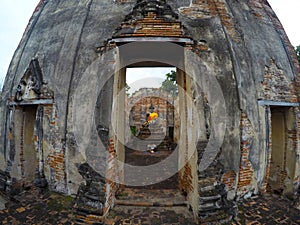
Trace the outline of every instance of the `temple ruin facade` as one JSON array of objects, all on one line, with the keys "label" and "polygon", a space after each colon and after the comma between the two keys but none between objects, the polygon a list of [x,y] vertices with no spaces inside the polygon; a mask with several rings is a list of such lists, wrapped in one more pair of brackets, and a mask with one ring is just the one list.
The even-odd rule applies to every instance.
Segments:
[{"label": "temple ruin facade", "polygon": [[[236,212],[235,200],[266,192],[274,192],[293,197],[299,191],[300,177],[299,140],[300,136],[299,101],[300,82],[298,62],[293,48],[279,20],[266,0],[63,0],[41,0],[34,12],[10,63],[1,96],[0,117],[0,186],[2,191],[9,191],[15,183],[30,183],[69,195],[78,195],[78,207],[94,208],[94,213],[101,217],[107,215],[118,203],[118,193],[126,187],[150,186],[176,176],[174,188],[183,195],[185,203],[197,220],[205,220],[215,212],[222,212],[223,221],[232,219]],[[162,124],[154,137],[157,127],[144,134],[143,139],[129,131],[131,127],[141,124],[130,124],[130,113],[140,109],[129,107],[126,95],[126,69],[133,67],[176,67],[176,80],[178,87],[178,100],[176,104],[163,95],[157,96],[153,94],[136,96],[136,102],[151,99],[153,106],[157,107],[159,101],[166,101],[165,111],[169,126]],[[165,136],[169,136],[169,154],[153,165],[129,165],[126,160],[128,148],[140,151],[146,140],[165,140]],[[127,143],[134,139],[133,145]],[[147,166],[152,166],[150,172]]]}]

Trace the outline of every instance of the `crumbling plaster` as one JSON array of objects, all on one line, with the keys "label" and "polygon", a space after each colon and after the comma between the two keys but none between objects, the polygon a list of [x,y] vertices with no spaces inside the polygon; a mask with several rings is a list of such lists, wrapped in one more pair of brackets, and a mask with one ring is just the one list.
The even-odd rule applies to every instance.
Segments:
[{"label": "crumbling plaster", "polygon": [[[220,158],[226,172],[233,170],[238,173],[240,163],[240,121],[242,111],[246,114],[253,127],[253,141],[249,156],[250,161],[256,173],[257,185],[262,185],[266,168],[265,161],[266,149],[264,108],[258,105],[258,99],[257,90],[261,90],[261,83],[264,77],[265,66],[269,64],[270,60],[274,60],[275,64],[284,71],[284,75],[292,83],[297,75],[297,69],[292,63],[288,46],[282,31],[278,29],[277,18],[264,1],[258,1],[262,4],[251,4],[244,1],[225,0],[217,1],[207,0],[211,15],[202,18],[189,15],[188,7],[197,7],[198,1],[192,1],[169,0],[168,2],[175,12],[179,14],[179,19],[185,27],[186,34],[199,43],[205,43],[206,50],[198,52],[200,61],[189,62],[189,57],[186,58],[188,68],[197,80],[199,75],[212,74],[218,80],[224,95],[227,111],[226,130]],[[72,193],[76,191],[77,185],[70,183],[80,181],[80,176],[76,172],[76,164],[84,161],[88,156],[83,154],[78,158],[76,141],[72,132],[72,103],[75,92],[85,72],[91,64],[105,60],[112,62],[105,72],[100,66],[96,70],[100,76],[106,73],[111,73],[116,69],[113,61],[117,61],[116,54],[112,55],[108,59],[101,56],[96,52],[96,48],[111,38],[114,31],[133,7],[133,3],[117,3],[113,1],[89,0],[80,1],[67,0],[63,1],[43,1],[34,14],[15,53],[9,68],[2,95],[1,106],[2,118],[7,118],[6,102],[13,96],[18,83],[33,56],[39,59],[45,80],[54,92],[55,105],[57,115],[55,136],[65,152],[68,182],[64,191]],[[5,122],[0,125],[1,133],[0,151],[4,154]],[[100,122],[109,129],[107,117],[111,111],[106,110]],[[111,108],[111,101],[100,101],[104,106],[100,109]],[[53,151],[53,145],[45,138],[44,140],[49,152]],[[102,94],[109,99],[113,98],[111,89],[107,88],[107,92]],[[45,125],[45,133],[52,131]],[[215,103],[211,103],[212,107],[219,107]],[[1,167],[5,167],[3,160]],[[108,85],[113,83],[109,80]],[[223,111],[218,114],[223,115]]]}]

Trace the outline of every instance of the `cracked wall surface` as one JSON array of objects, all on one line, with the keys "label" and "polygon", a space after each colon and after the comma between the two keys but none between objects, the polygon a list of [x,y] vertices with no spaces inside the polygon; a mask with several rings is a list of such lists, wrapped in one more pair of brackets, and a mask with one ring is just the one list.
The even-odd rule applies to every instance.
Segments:
[{"label": "cracked wall surface", "polygon": [[[224,118],[224,138],[220,146],[214,146],[219,153],[216,158],[223,172],[221,180],[228,190],[228,198],[232,199],[237,195],[253,194],[267,190],[268,181],[272,159],[271,115],[275,107],[283,107],[287,116],[287,163],[285,174],[286,192],[294,192],[299,186],[299,145],[299,114],[298,110],[299,96],[299,66],[291,45],[280,22],[266,0],[251,1],[219,0],[169,0],[165,1],[99,0],[58,1],[50,0],[40,2],[33,14],[10,64],[1,97],[0,115],[0,165],[2,170],[12,169],[18,178],[18,170],[15,162],[20,160],[22,137],[12,132],[15,125],[21,126],[20,111],[15,111],[16,121],[12,121],[14,111],[8,106],[21,104],[24,100],[16,98],[20,93],[18,87],[30,62],[34,58],[38,59],[44,82],[53,94],[51,104],[33,103],[43,106],[43,155],[45,175],[52,189],[70,194],[76,193],[82,180],[77,168],[81,164],[88,161],[97,172],[118,173],[118,168],[111,164],[111,159],[121,157],[115,149],[114,136],[111,115],[113,111],[115,73],[122,62],[119,51],[120,47],[115,41],[119,38],[168,38],[173,41],[184,40],[182,61],[189,78],[190,93],[203,122],[196,131],[197,141],[204,143],[220,131],[217,124],[210,123],[214,118],[208,115]],[[94,107],[95,117],[86,119],[81,131],[90,132],[92,141],[82,147],[74,125],[77,110],[90,114],[89,107]],[[194,158],[192,163],[187,165],[183,182],[187,183],[185,188],[197,193],[196,189],[190,188],[198,167]],[[208,77],[213,77],[218,84],[224,98],[224,102],[212,102],[210,97],[216,93],[216,86],[209,87],[204,85]],[[107,181],[107,206],[112,205],[115,187],[111,181]],[[81,89],[90,74],[96,74],[91,86]],[[28,92],[34,101],[43,99],[43,95]],[[93,106],[86,104],[87,100],[94,98]],[[95,125],[90,131],[88,125],[91,120]],[[225,112],[220,109],[221,103],[227,108]],[[184,114],[193,111],[189,109]],[[29,87],[34,91],[34,86]]]}]

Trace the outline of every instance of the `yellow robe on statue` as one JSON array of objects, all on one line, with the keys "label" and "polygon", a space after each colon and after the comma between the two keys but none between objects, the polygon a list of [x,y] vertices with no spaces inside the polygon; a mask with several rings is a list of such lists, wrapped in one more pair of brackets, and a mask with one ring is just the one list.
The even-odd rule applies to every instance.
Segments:
[{"label": "yellow robe on statue", "polygon": [[156,112],[152,112],[152,114],[151,112],[148,118],[148,122],[149,122],[157,118],[158,118],[158,114]]}]

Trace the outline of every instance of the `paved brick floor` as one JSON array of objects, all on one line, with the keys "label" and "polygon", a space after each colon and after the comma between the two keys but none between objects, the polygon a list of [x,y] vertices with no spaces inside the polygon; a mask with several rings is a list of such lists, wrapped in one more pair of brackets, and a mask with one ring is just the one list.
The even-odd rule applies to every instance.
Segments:
[{"label": "paved brick floor", "polygon": [[[49,193],[41,194],[37,189],[31,189],[21,193],[7,203],[7,208],[0,211],[0,224],[19,225],[17,224],[26,225],[28,224],[33,225],[75,224],[72,221],[72,198],[53,193]],[[275,195],[263,195],[265,196],[255,197],[239,202],[239,215],[237,221],[231,223],[233,224],[257,225],[262,224],[270,225],[277,224],[289,224],[293,225],[300,224],[300,211],[293,207],[293,202]],[[125,224],[173,224],[196,224],[191,218],[191,213],[187,209],[180,206],[172,207],[141,207],[127,206],[120,211],[121,208],[118,205],[107,219],[106,224],[110,225]]]},{"label": "paved brick floor", "polygon": [[128,224],[149,225],[165,225],[170,224],[175,225],[179,225],[183,224],[188,225],[196,225],[195,221],[192,218],[191,212],[185,207],[180,206],[172,207],[173,208],[167,207],[143,207],[145,208],[130,206],[117,206],[112,211],[110,215],[106,221],[106,225]]},{"label": "paved brick floor", "polygon": [[264,224],[268,225],[281,224],[295,225],[300,224],[300,210],[296,209],[291,201],[277,195],[273,194],[266,194],[263,196],[257,196],[243,201],[239,203],[239,214],[238,223],[240,224],[255,225]]}]

